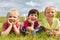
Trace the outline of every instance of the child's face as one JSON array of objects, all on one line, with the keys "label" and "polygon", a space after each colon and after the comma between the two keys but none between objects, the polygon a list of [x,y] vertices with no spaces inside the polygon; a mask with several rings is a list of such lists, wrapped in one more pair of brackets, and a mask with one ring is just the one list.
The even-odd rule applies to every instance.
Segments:
[{"label": "child's face", "polygon": [[30,14],[28,18],[31,18],[32,21],[36,21],[37,17],[38,17],[37,13],[33,14]]},{"label": "child's face", "polygon": [[7,20],[8,18],[9,22],[17,22],[18,18],[19,17],[15,14],[11,13],[8,17]]},{"label": "child's face", "polygon": [[56,13],[56,12],[55,8],[51,7],[49,8],[47,8],[45,13],[44,14],[46,18],[54,18]]}]

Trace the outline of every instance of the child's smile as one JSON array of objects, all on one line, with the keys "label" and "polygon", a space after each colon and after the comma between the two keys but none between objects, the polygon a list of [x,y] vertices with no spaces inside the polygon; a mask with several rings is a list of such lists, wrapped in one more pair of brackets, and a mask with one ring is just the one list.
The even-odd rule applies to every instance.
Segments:
[{"label": "child's smile", "polygon": [[45,13],[45,16],[48,18],[54,18],[56,13],[54,9],[55,8],[48,8]]},{"label": "child's smile", "polygon": [[36,21],[37,17],[37,14],[30,14],[29,19],[30,17],[32,21]]},{"label": "child's smile", "polygon": [[10,14],[8,17],[8,20],[11,22],[16,22],[18,18],[19,17],[14,14]]}]

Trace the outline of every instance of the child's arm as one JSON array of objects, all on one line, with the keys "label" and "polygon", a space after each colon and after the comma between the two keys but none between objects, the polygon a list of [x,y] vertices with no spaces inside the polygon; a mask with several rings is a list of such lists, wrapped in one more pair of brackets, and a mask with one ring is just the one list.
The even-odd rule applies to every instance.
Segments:
[{"label": "child's arm", "polygon": [[60,29],[59,27],[56,31],[56,34],[60,34]]},{"label": "child's arm", "polygon": [[27,31],[32,31],[32,33],[35,29],[33,27],[29,26],[27,27],[26,28]]},{"label": "child's arm", "polygon": [[34,27],[34,21],[33,23],[32,21],[31,26],[27,26],[26,29],[28,31],[34,31],[35,30]]},{"label": "child's arm", "polygon": [[8,35],[12,28],[12,24],[6,29],[3,28],[3,30],[2,28],[3,32],[2,30],[1,35]]},{"label": "child's arm", "polygon": [[17,28],[15,24],[13,24],[14,31],[16,35],[19,35],[20,33],[19,28],[20,30],[20,26]]},{"label": "child's arm", "polygon": [[55,29],[50,31],[50,34],[55,35],[56,35],[60,34],[60,27],[59,29]]},{"label": "child's arm", "polygon": [[28,20],[28,23],[30,24],[27,24],[31,26],[27,26],[26,29],[28,31],[32,31],[32,33],[35,29],[34,28],[34,22],[36,21],[32,21],[30,17]]}]

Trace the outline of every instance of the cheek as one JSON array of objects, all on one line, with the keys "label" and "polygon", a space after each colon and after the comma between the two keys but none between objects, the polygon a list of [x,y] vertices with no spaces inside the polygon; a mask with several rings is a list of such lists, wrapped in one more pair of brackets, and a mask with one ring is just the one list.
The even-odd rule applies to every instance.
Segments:
[{"label": "cheek", "polygon": [[18,21],[20,19],[16,18],[15,21]]},{"label": "cheek", "polygon": [[9,18],[7,19],[10,21],[13,19]]},{"label": "cheek", "polygon": [[52,17],[55,17],[55,14],[53,14]]},{"label": "cheek", "polygon": [[10,20],[9,18],[9,22],[12,22],[11,18]]},{"label": "cheek", "polygon": [[36,19],[38,18],[36,17],[35,17]]},{"label": "cheek", "polygon": [[35,17],[35,21],[36,20],[39,18]]},{"label": "cheek", "polygon": [[30,15],[28,18],[32,18]]},{"label": "cheek", "polygon": [[55,16],[57,14],[52,14]]},{"label": "cheek", "polygon": [[9,18],[7,19],[12,21],[12,18]]},{"label": "cheek", "polygon": [[45,18],[46,17],[49,15],[45,14]]},{"label": "cheek", "polygon": [[44,16],[47,17],[47,13],[44,13]]}]

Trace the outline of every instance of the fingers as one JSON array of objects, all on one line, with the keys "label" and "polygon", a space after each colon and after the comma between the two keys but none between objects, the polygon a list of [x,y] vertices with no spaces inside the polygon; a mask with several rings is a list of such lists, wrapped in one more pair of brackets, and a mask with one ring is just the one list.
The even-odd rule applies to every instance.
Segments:
[{"label": "fingers", "polygon": [[15,23],[13,21],[9,20],[7,20],[9,24],[9,25],[13,25]]},{"label": "fingers", "polygon": [[8,23],[11,24],[11,23],[8,19]]},{"label": "fingers", "polygon": [[30,18],[28,18],[28,20],[30,23],[34,23],[34,21]]}]

